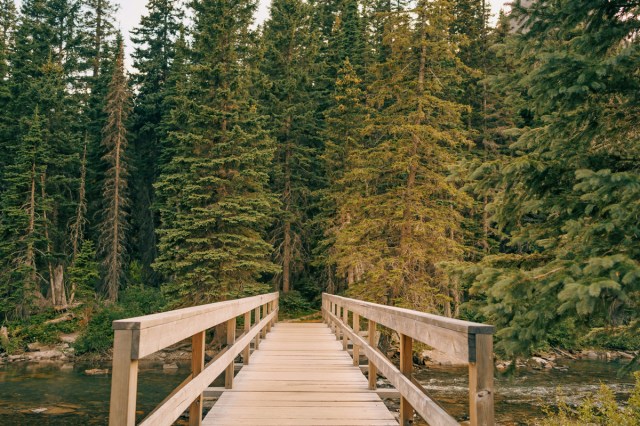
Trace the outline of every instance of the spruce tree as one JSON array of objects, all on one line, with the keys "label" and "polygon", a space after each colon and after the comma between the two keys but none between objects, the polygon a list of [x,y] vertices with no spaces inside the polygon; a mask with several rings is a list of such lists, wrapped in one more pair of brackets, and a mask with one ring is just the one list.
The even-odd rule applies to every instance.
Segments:
[{"label": "spruce tree", "polygon": [[4,190],[2,194],[0,221],[0,289],[1,293],[0,312],[3,317],[8,318],[25,317],[44,304],[44,298],[41,291],[42,282],[38,270],[38,257],[42,257],[44,240],[42,229],[41,213],[45,207],[41,194],[41,178],[46,172],[46,159],[50,154],[44,138],[40,115],[37,107],[30,121],[31,125],[27,134],[15,142],[11,147],[15,154],[13,160],[4,173]]},{"label": "spruce tree", "polygon": [[128,227],[128,208],[130,204],[128,189],[127,128],[127,122],[130,111],[130,95],[124,67],[124,49],[123,42],[119,38],[119,50],[110,85],[105,110],[107,120],[103,133],[102,143],[105,149],[106,153],[103,159],[108,165],[103,191],[103,201],[104,205],[103,220],[100,226],[100,250],[105,271],[104,279],[108,297],[112,302],[117,300],[119,287],[124,273],[126,254],[126,231]]},{"label": "spruce tree", "polygon": [[474,291],[486,300],[482,313],[500,327],[498,349],[509,355],[526,354],[547,343],[550,331],[572,329],[578,336],[595,324],[626,324],[638,320],[640,260],[637,217],[640,182],[638,171],[637,105],[637,88],[640,82],[633,71],[638,65],[638,44],[633,41],[638,28],[638,7],[631,5],[576,5],[570,3],[535,3],[526,9],[517,4],[512,18],[520,24],[522,31],[515,39],[511,53],[516,55],[520,65],[511,75],[515,88],[530,105],[528,124],[517,141],[511,144],[511,152],[503,167],[486,176],[485,181],[492,179],[503,188],[490,207],[493,221],[508,238],[505,250],[468,269],[468,276],[475,280]]},{"label": "spruce tree", "polygon": [[268,170],[273,154],[273,142],[262,128],[262,120],[250,95],[251,78],[254,73],[250,66],[254,60],[256,40],[250,28],[257,3],[249,0],[235,1],[193,1],[195,25],[189,65],[171,97],[171,101],[175,106],[167,118],[168,137],[171,147],[170,160],[163,168],[156,187],[161,215],[159,254],[154,267],[166,277],[165,291],[174,306],[185,306],[239,297],[265,291],[265,274],[272,274],[278,270],[268,258],[273,248],[265,241],[267,228],[271,222],[275,201],[268,188]]},{"label": "spruce tree", "polygon": [[449,35],[452,18],[448,1],[441,0],[433,2],[420,1],[412,10],[396,5],[384,21],[382,46],[386,52],[384,60],[372,66],[372,81],[369,87],[369,101],[377,110],[373,116],[368,140],[356,154],[358,162],[344,177],[345,182],[360,190],[344,206],[351,214],[350,223],[342,228],[336,237],[336,246],[358,246],[358,252],[348,261],[361,273],[350,290],[351,294],[380,302],[442,312],[451,314],[451,301],[457,298],[457,290],[439,277],[439,262],[460,258],[460,210],[467,201],[463,193],[447,179],[449,169],[457,160],[456,150],[467,143],[461,128],[460,116],[464,107],[447,99],[447,89],[457,81],[457,69],[461,66],[457,60],[455,43]]},{"label": "spruce tree", "polygon": [[13,0],[1,0],[0,3],[0,195],[4,187],[3,174],[6,167],[9,163],[10,155],[9,142],[12,136],[12,134],[10,130],[12,126],[11,121],[12,115],[9,110],[12,96],[10,84],[11,72],[9,59],[14,48],[14,35],[16,30],[17,20],[17,11]]},{"label": "spruce tree", "polygon": [[172,0],[150,0],[147,6],[148,15],[142,17],[139,27],[133,31],[132,40],[136,45],[133,55],[136,72],[133,76],[133,82],[137,90],[137,94],[132,119],[132,158],[133,166],[136,171],[133,175],[132,185],[134,196],[132,200],[132,240],[133,255],[141,259],[145,281],[157,283],[158,279],[150,267],[156,256],[156,229],[159,219],[152,207],[156,201],[153,186],[159,175],[158,163],[161,156],[161,140],[164,136],[160,125],[164,112],[165,87],[175,53],[175,40],[179,31],[183,13]]},{"label": "spruce tree", "polygon": [[365,102],[365,92],[361,89],[362,81],[349,59],[345,59],[336,79],[333,105],[326,113],[326,130],[324,134],[324,151],[322,157],[325,172],[326,186],[322,191],[320,219],[316,221],[324,231],[323,239],[318,248],[319,261],[327,268],[327,291],[334,293],[345,289],[354,284],[360,274],[358,267],[358,256],[359,248],[344,238],[337,242],[337,236],[343,237],[343,230],[350,225],[352,216],[349,205],[361,194],[362,188],[357,179],[348,180],[344,178],[360,166],[362,159],[358,157],[366,147],[367,137],[367,129],[370,124],[371,112]]},{"label": "spruce tree", "polygon": [[275,0],[271,6],[271,15],[264,28],[265,51],[262,69],[269,82],[269,89],[264,97],[265,113],[271,117],[270,132],[276,142],[275,169],[273,173],[273,189],[280,197],[282,208],[272,234],[276,249],[276,261],[282,268],[281,279],[277,279],[277,288],[286,293],[293,288],[292,282],[302,270],[311,248],[309,223],[308,219],[313,188],[316,181],[318,146],[315,118],[316,105],[310,71],[314,56],[310,9],[307,4],[299,0]]}]

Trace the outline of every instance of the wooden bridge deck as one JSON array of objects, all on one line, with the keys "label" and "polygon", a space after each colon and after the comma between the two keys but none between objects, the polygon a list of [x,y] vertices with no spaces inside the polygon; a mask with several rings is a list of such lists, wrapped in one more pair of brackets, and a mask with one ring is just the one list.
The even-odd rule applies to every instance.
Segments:
[{"label": "wooden bridge deck", "polygon": [[277,323],[250,358],[250,364],[244,366],[233,381],[233,388],[224,392],[203,421],[203,425],[355,425],[369,426],[398,424],[375,391],[369,389],[367,380],[348,354],[327,325],[323,323]]}]

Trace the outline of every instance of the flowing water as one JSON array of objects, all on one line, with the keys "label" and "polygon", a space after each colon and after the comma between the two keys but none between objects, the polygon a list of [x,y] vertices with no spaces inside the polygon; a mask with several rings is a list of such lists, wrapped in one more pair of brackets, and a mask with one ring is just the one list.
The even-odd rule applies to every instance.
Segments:
[{"label": "flowing water", "polygon": [[[60,363],[20,363],[0,366],[0,425],[102,425],[107,423],[110,386],[110,375],[87,376],[83,371],[94,366],[76,364],[73,368],[62,368]],[[542,416],[544,405],[553,405],[558,387],[562,388],[570,403],[576,403],[588,393],[597,391],[601,383],[611,386],[619,398],[626,399],[633,386],[633,376],[616,377],[622,363],[580,360],[561,363],[567,370],[521,370],[515,375],[498,375],[496,379],[496,415],[498,423],[504,425],[527,425],[533,418]],[[467,370],[454,368],[430,368],[418,370],[416,376],[433,396],[453,415],[461,420],[468,416],[467,399]],[[139,420],[157,404],[188,375],[188,364],[181,364],[178,370],[163,370],[160,362],[141,362],[138,384],[138,416]]]},{"label": "flowing water", "polygon": [[[558,367],[551,370],[520,369],[513,373],[496,373],[495,384],[495,398],[496,422],[501,425],[530,425],[537,418],[544,417],[544,408],[556,406],[558,395],[564,395],[563,399],[570,405],[577,405],[588,395],[597,392],[602,384],[608,385],[614,392],[619,400],[626,400],[633,388],[635,380],[631,373],[619,377],[618,373],[625,364],[619,362],[583,360],[558,361]],[[420,370],[416,373],[416,377],[433,397],[451,414],[460,420],[468,420],[468,372],[466,368],[430,368]]]}]

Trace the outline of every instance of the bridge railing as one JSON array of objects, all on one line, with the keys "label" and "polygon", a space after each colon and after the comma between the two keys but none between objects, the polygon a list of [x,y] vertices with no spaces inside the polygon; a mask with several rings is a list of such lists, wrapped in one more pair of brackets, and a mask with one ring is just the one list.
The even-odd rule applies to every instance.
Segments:
[{"label": "bridge railing", "polygon": [[[135,426],[138,360],[190,337],[192,345],[191,374],[176,388],[150,413],[142,420],[141,425],[171,425],[185,410],[189,409],[189,425],[200,425],[202,420],[202,393],[221,374],[225,371],[225,387],[230,389],[233,383],[234,369],[234,359],[242,352],[245,365],[249,362],[250,344],[255,338],[254,347],[258,348],[260,339],[264,338],[278,318],[278,292],[256,296],[187,308],[113,322],[114,343],[109,424],[113,426]],[[227,332],[227,346],[204,366],[205,334],[208,329],[225,323]],[[236,319],[240,316],[244,317],[244,329],[242,334],[236,338]]]},{"label": "bridge railing", "polygon": [[[493,357],[492,353],[494,326],[486,325],[433,315],[406,309],[381,305],[324,293],[322,300],[322,311],[324,319],[334,331],[339,340],[342,335],[343,347],[347,349],[348,340],[352,340],[354,365],[359,363],[359,353],[368,358],[368,377],[370,389],[376,389],[376,376],[378,371],[387,378],[400,394],[400,424],[404,426],[412,420],[414,409],[430,426],[459,425],[457,421],[427,395],[425,389],[412,376],[413,359],[412,354],[413,341],[417,340],[468,364],[469,368],[469,399],[470,421],[472,426],[483,426],[494,425]],[[397,332],[400,337],[400,365],[399,369],[378,349],[375,337],[377,323]],[[360,319],[368,319],[368,336],[366,340],[360,336]],[[353,320],[349,326],[349,311]]]}]

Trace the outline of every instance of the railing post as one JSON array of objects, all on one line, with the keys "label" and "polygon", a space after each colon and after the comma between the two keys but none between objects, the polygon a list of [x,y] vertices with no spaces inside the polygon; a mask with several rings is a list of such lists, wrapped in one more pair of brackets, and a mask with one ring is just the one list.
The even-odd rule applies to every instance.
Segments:
[{"label": "railing post", "polygon": [[276,312],[276,313],[271,321],[271,325],[274,326],[277,321],[278,316],[278,312],[276,310],[277,306],[276,305],[277,301],[275,300],[274,300],[270,302],[271,308],[271,312]]},{"label": "railing post", "polygon": [[[270,302],[268,302],[264,305],[265,307],[265,317],[269,315],[271,312],[271,306]],[[266,325],[266,331],[267,333],[271,331],[271,321],[268,321]]]},{"label": "railing post", "polygon": [[493,336],[490,334],[474,334],[475,344],[476,362],[469,363],[470,421],[471,426],[490,426],[494,425],[494,399],[493,376],[493,355],[492,351],[493,341]]},{"label": "railing post", "polygon": [[[354,333],[354,334],[358,335],[360,330],[360,319],[359,314],[355,313],[357,312],[352,312],[353,329]],[[353,345],[353,365],[355,366],[359,366],[359,347],[354,340]]]},{"label": "railing post", "polygon": [[[266,304],[260,306],[261,314],[261,319],[265,318],[266,317],[268,313],[266,309]],[[264,339],[266,338],[267,330],[267,326],[263,327],[260,333],[261,334],[261,338]]]},{"label": "railing post", "polygon": [[[348,327],[348,308],[345,306],[343,309],[343,322],[344,327]],[[346,332],[343,332],[342,336],[343,346],[343,350],[347,351],[348,345],[348,336]]]},{"label": "railing post", "polygon": [[[244,313],[244,333],[248,333],[251,327],[251,312],[250,310]],[[245,348],[243,352],[243,365],[249,365],[250,353],[250,342]]]},{"label": "railing post", "polygon": [[[410,337],[400,333],[400,372],[405,376],[411,380],[413,361],[412,347],[413,339]],[[413,408],[403,396],[400,397],[400,426],[406,426],[411,424],[413,417]]]},{"label": "railing post", "polygon": [[[254,312],[255,324],[257,324],[261,321],[260,312],[260,306],[259,306],[254,309]],[[259,331],[256,335],[255,339],[254,348],[256,350],[258,350],[262,331]]]},{"label": "railing post", "polygon": [[[235,342],[236,322],[236,318],[232,318],[227,321],[227,345],[232,346]],[[234,360],[232,360],[225,370],[225,389],[232,389],[233,385],[234,371]]]},{"label": "railing post", "polygon": [[133,341],[133,330],[115,330],[114,337],[114,346],[112,366],[112,379],[109,422],[109,426],[135,426],[137,386],[138,360],[131,360]]},{"label": "railing post", "polygon": [[335,326],[335,330],[336,340],[340,340],[341,330],[339,322],[340,322],[340,318],[342,314],[342,308],[340,304],[336,304],[336,314],[335,314],[338,319],[336,321]]},{"label": "railing post", "polygon": [[[191,367],[192,373],[192,378],[195,378],[204,368],[205,331],[193,334],[192,339]],[[189,426],[200,426],[202,421],[202,408],[203,396],[201,393],[192,403],[189,408]]]},{"label": "railing post", "polygon": [[274,309],[276,312],[276,314],[274,318],[274,325],[278,322],[279,318],[279,295],[278,298],[277,298],[273,301]]},{"label": "railing post", "polygon": [[[376,383],[377,379],[377,368],[369,358],[368,361],[368,374],[369,390],[375,390],[377,385]],[[368,342],[374,351],[377,346],[375,341],[376,327],[376,322],[368,319]]]}]

